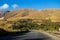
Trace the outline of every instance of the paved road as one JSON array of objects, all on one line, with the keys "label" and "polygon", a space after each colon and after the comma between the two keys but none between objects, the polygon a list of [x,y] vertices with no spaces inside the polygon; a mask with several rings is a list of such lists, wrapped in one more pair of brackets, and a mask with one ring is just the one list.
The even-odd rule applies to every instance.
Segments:
[{"label": "paved road", "polygon": [[24,34],[24,35],[12,36],[0,37],[0,40],[60,40],[60,39],[56,38],[53,37],[53,38],[50,36],[40,32],[32,31],[30,32]]}]

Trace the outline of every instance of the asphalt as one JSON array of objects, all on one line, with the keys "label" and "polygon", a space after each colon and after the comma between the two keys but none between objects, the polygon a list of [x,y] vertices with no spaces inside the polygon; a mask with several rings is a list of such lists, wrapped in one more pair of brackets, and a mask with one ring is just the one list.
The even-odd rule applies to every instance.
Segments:
[{"label": "asphalt", "polygon": [[34,31],[30,31],[30,32],[25,33],[21,35],[22,34],[15,35],[11,36],[13,35],[8,36],[0,37],[0,40],[60,40],[60,39],[52,37],[48,35],[41,32]]}]

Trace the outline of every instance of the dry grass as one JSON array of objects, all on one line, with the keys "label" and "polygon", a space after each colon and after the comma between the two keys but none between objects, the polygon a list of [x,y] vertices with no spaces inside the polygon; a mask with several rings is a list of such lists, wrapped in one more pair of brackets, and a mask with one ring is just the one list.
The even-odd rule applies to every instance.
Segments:
[{"label": "dry grass", "polygon": [[[13,21],[17,20],[18,18],[18,20],[23,18],[27,18],[36,19],[49,19],[49,18],[53,21],[55,22],[58,21],[60,22],[59,18],[60,20],[60,14],[59,16],[60,12],[60,9],[50,9],[38,10],[26,9],[22,9],[20,10],[16,10],[11,12],[6,15],[7,20]],[[29,15],[23,16],[21,15],[25,15],[23,14],[26,13]],[[13,20],[11,20],[11,19],[12,19]]]},{"label": "dry grass", "polygon": [[[58,21],[56,22],[60,22],[60,9],[49,9],[39,10],[27,9],[22,9],[20,10],[21,9],[13,11],[12,11],[8,13],[5,17],[6,20],[9,21],[14,21],[14,22],[20,19],[27,19],[28,18],[33,19],[37,21],[42,21],[39,19],[50,19],[55,22]],[[13,29],[8,28],[12,25],[5,22],[7,21],[0,21],[0,25],[5,24],[4,26],[0,26],[0,28],[3,28],[7,30],[11,30]],[[25,14],[23,13],[27,13],[29,15],[21,16],[23,15]],[[40,20],[37,20],[38,19]]]}]

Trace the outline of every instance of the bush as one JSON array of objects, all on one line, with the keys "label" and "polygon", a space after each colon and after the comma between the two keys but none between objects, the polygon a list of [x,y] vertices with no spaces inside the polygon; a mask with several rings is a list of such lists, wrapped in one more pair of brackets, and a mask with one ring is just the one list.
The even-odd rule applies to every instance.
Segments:
[{"label": "bush", "polygon": [[60,27],[60,23],[55,23],[50,21],[52,20],[43,20],[40,24],[40,25],[36,22],[35,22],[31,19],[20,19],[20,20],[13,24],[12,27],[14,29],[26,30],[37,29],[47,30],[45,31],[50,30],[58,30]]},{"label": "bush", "polygon": [[37,22],[36,24],[32,19],[22,19],[13,24],[13,29],[17,29],[24,30],[28,30],[33,29],[33,28],[38,26]]}]

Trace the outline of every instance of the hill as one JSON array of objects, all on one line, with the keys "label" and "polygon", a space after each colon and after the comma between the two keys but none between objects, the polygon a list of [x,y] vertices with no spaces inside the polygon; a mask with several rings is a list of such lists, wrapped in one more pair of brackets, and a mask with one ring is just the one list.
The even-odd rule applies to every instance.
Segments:
[{"label": "hill", "polygon": [[[41,10],[29,9],[20,9],[12,11],[11,11],[7,13],[6,12],[3,20],[0,20],[0,28],[7,29],[5,30],[12,31],[12,28],[11,27],[13,24],[14,23],[21,19],[33,19],[35,21],[41,22],[41,20],[49,20],[49,19],[53,22],[60,22],[60,9],[47,9]],[[16,31],[16,30],[15,29],[15,31]]]},{"label": "hill", "polygon": [[[9,21],[10,20],[10,21],[15,21],[20,19],[24,19],[24,18],[31,18],[31,19],[51,19],[53,22],[57,22],[57,21],[60,22],[59,20],[60,20],[60,9],[44,9],[44,10],[34,10],[34,9],[18,9],[18,10],[15,10],[8,13],[5,17]],[[12,20],[11,20],[12,19]]]}]

